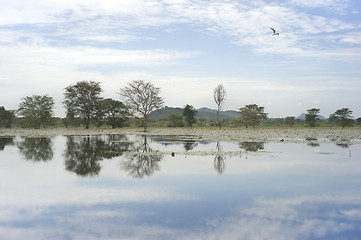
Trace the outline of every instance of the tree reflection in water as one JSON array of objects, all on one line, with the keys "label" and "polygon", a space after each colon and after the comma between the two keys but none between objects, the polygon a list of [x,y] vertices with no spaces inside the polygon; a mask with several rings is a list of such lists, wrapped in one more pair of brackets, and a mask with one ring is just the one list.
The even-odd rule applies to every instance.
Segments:
[{"label": "tree reflection in water", "polygon": [[47,161],[52,159],[53,157],[52,143],[51,138],[24,138],[16,143],[19,150],[19,152],[23,155],[26,160],[41,161]]},{"label": "tree reflection in water", "polygon": [[185,151],[189,151],[196,147],[198,144],[198,143],[193,140],[188,140],[183,143]]},{"label": "tree reflection in water", "polygon": [[308,146],[315,147],[319,147],[320,145],[317,138],[312,137],[308,137],[306,138],[307,144]]},{"label": "tree reflection in water", "polygon": [[98,175],[101,169],[99,162],[105,158],[108,159],[122,155],[124,151],[127,151],[131,143],[127,141],[127,137],[123,135],[101,135],[99,136],[67,136],[67,141],[65,153],[64,152],[66,170],[73,172],[80,176],[94,176]]},{"label": "tree reflection in water", "polygon": [[5,146],[10,145],[14,145],[14,138],[12,137],[0,137],[0,151],[3,151],[5,147]]},{"label": "tree reflection in water", "polygon": [[121,165],[122,169],[129,173],[129,175],[135,178],[142,178],[145,176],[150,176],[156,171],[160,169],[158,163],[162,160],[164,156],[155,152],[151,149],[147,140],[147,136],[143,135],[141,139],[135,142],[133,146],[133,152],[137,153],[131,153],[126,155],[126,158],[122,160]]},{"label": "tree reflection in water", "polygon": [[225,155],[223,151],[223,149],[219,142],[217,142],[216,149],[217,150],[216,155],[214,159],[214,165],[215,171],[216,169],[218,173],[221,174],[224,172],[226,164],[225,161]]},{"label": "tree reflection in water", "polygon": [[344,148],[349,148],[352,144],[350,140],[348,139],[342,139],[340,140],[339,140],[335,142],[336,146]]},{"label": "tree reflection in water", "polygon": [[239,144],[240,148],[245,150],[248,151],[253,152],[257,152],[259,150],[263,150],[264,148],[264,142],[240,142]]}]

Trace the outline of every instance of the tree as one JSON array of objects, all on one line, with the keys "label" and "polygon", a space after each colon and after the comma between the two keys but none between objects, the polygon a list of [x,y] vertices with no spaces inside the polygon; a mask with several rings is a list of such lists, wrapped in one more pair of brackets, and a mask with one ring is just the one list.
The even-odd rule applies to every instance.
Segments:
[{"label": "tree", "polygon": [[121,127],[125,124],[124,123],[129,115],[129,113],[127,107],[120,101],[108,98],[109,99],[104,99],[102,105],[104,109],[106,121],[106,124],[112,126],[113,129],[117,127]]},{"label": "tree", "polygon": [[15,118],[15,116],[14,111],[6,110],[5,109],[3,106],[0,106],[0,127],[11,128],[11,124]]},{"label": "tree", "polygon": [[226,94],[224,87],[220,84],[214,90],[214,95],[213,93],[214,100],[217,106],[217,123],[219,127],[220,128],[221,128],[222,122],[220,115],[222,110],[223,110]]},{"label": "tree", "polygon": [[318,118],[318,115],[320,111],[320,109],[314,108],[310,109],[309,110],[308,108],[307,113],[305,117],[305,121],[310,127],[314,127],[316,126],[316,122]]},{"label": "tree", "polygon": [[187,124],[187,126],[192,127],[193,124],[196,123],[195,115],[197,112],[197,111],[192,105],[188,105],[188,104],[184,107],[183,111],[183,115],[185,118],[185,120]]},{"label": "tree", "polygon": [[120,89],[120,96],[124,98],[128,107],[132,110],[134,114],[142,116],[144,131],[147,131],[147,127],[148,115],[153,111],[162,107],[164,102],[163,98],[159,96],[160,89],[155,87],[152,83],[140,80],[138,81],[133,81],[129,83],[125,88]]},{"label": "tree", "polygon": [[169,120],[168,127],[182,127],[184,126],[183,117],[181,115],[173,113],[168,116],[168,122]]},{"label": "tree", "polygon": [[267,113],[264,113],[264,107],[260,107],[256,104],[252,104],[248,105],[245,105],[245,107],[240,108],[239,114],[241,115],[241,123],[248,128],[248,126],[252,126],[254,127],[259,124],[259,122],[263,119],[267,119]]},{"label": "tree", "polygon": [[351,116],[352,112],[350,109],[346,108],[342,108],[335,111],[336,112],[332,114],[331,113],[330,118],[334,118],[336,122],[336,124],[341,125],[343,128],[347,126],[352,126],[353,122],[352,118],[354,118]]},{"label": "tree", "polygon": [[357,125],[361,125],[361,117],[360,117],[356,119],[356,123]]},{"label": "tree", "polygon": [[38,95],[32,95],[34,96],[29,96],[22,98],[22,102],[19,104],[18,115],[24,118],[22,122],[23,126],[28,127],[32,127],[37,128],[46,127],[50,121],[53,115],[54,102],[53,98],[46,95],[42,96]]},{"label": "tree", "polygon": [[102,100],[100,96],[102,89],[99,82],[89,81],[82,81],[67,87],[65,89],[64,95],[65,99],[63,102],[65,106],[67,112],[67,116],[71,116],[74,118],[78,117],[82,119],[86,129],[88,129],[91,121],[99,119],[99,110],[100,110],[99,106]]},{"label": "tree", "polygon": [[289,126],[292,127],[294,125],[295,121],[295,117],[293,116],[289,116],[285,118],[284,123],[284,124]]}]

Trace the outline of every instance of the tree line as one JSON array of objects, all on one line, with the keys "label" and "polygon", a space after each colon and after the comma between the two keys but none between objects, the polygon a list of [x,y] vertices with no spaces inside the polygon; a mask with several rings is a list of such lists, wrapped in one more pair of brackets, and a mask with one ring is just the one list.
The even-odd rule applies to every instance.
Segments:
[{"label": "tree line", "polygon": [[[84,126],[87,130],[93,123],[97,128],[105,124],[113,128],[125,127],[130,120],[137,120],[146,132],[149,122],[149,114],[155,110],[162,108],[165,100],[160,96],[160,88],[155,87],[152,83],[140,80],[136,80],[129,83],[117,93],[122,101],[109,98],[104,98],[100,95],[103,91],[99,82],[91,81],[81,81],[64,88],[64,97],[63,104],[66,110],[66,117],[62,119],[62,123],[65,127],[72,126]],[[54,99],[47,95],[24,96],[17,110],[8,110],[0,106],[0,127],[10,128],[12,124],[16,119],[20,119],[20,123],[21,127],[43,128],[53,124],[54,117]],[[253,104],[249,104],[239,109],[239,117],[231,120],[231,126],[237,126],[254,127],[268,119],[268,113],[264,113],[264,107]],[[186,104],[183,109],[183,114],[169,114],[167,127],[182,127],[186,126],[191,127],[197,122],[195,115],[197,111],[192,105]],[[352,111],[347,108],[343,108],[337,110],[329,116],[328,122],[344,127],[351,126],[355,123],[361,124],[361,117],[354,121],[352,115]],[[226,92],[224,87],[220,84],[214,89],[213,98],[217,108],[217,119],[215,125],[221,128],[225,122],[222,118],[222,113],[226,97]],[[307,109],[304,122],[310,127],[316,127],[320,110],[316,108]],[[282,124],[292,127],[297,121],[294,116],[288,116],[283,120]]]}]

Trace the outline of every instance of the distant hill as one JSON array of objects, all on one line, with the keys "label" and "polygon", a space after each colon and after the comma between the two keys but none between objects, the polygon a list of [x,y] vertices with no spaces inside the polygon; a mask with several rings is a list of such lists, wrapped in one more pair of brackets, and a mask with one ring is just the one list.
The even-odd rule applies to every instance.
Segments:
[{"label": "distant hill", "polygon": [[[209,109],[209,108],[204,107],[199,109],[196,115],[196,118],[201,119],[217,119],[217,111],[213,109]],[[231,110],[226,110],[228,111],[223,111],[221,114],[222,118],[226,120],[235,118],[240,117],[239,113],[237,111]]]},{"label": "distant hill", "polygon": [[[170,114],[177,114],[182,115],[183,113],[183,108],[175,107],[167,107],[167,106],[160,109],[153,111],[149,116],[149,118],[160,120],[158,119],[167,119]],[[198,109],[195,117],[198,119],[216,119],[217,117],[216,110],[204,107],[199,109]],[[236,118],[240,116],[237,111],[229,110],[225,111],[224,110],[221,114],[222,118],[226,120]]]},{"label": "distant hill", "polygon": [[[305,120],[306,116],[306,115],[307,114],[303,113],[296,118],[296,119]],[[318,114],[318,119],[321,120],[327,120],[327,118],[323,117],[325,116],[319,115]]]},{"label": "distant hill", "polygon": [[165,107],[158,109],[150,113],[149,118],[154,119],[158,119],[156,120],[163,119],[167,119],[170,114],[177,114],[182,115],[183,113],[183,109],[178,107],[174,108],[173,107],[169,107],[165,106]]}]

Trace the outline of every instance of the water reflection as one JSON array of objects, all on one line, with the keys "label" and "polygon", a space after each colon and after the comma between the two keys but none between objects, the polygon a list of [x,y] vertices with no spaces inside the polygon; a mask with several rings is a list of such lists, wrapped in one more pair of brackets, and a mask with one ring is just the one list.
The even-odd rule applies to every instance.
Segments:
[{"label": "water reflection", "polygon": [[306,140],[308,146],[313,147],[319,147],[320,145],[320,143],[319,143],[317,138],[309,137],[307,137]]},{"label": "water reflection", "polygon": [[226,164],[225,161],[225,154],[221,145],[219,142],[217,142],[216,147],[216,155],[214,159],[214,165],[215,171],[216,169],[218,173],[221,174],[224,172]]},{"label": "water reflection", "polygon": [[197,147],[199,143],[202,144],[206,144],[210,143],[208,141],[200,140],[194,140],[199,138],[199,137],[192,135],[180,135],[170,136],[154,135],[156,136],[151,136],[151,141],[158,142],[165,146],[183,144],[183,147],[185,151],[190,151]]},{"label": "water reflection", "polygon": [[10,145],[14,145],[14,138],[10,137],[12,138],[4,137],[0,137],[0,151],[3,151],[5,147],[5,146]]},{"label": "water reflection", "polygon": [[135,178],[142,178],[145,176],[151,176],[154,172],[159,170],[159,166],[158,163],[163,159],[163,155],[153,151],[148,142],[147,136],[143,135],[141,138],[134,142],[134,144],[132,147],[133,153],[126,154],[126,158],[121,161],[121,168],[130,174],[129,175]]},{"label": "water reflection", "polygon": [[336,146],[344,148],[349,148],[352,144],[350,140],[346,139],[343,139],[339,141],[336,141]]},{"label": "water reflection", "polygon": [[52,143],[51,138],[22,138],[22,140],[18,141],[17,144],[19,151],[24,157],[26,160],[41,161],[47,161],[52,159],[53,157]]},{"label": "water reflection", "polygon": [[[361,172],[360,167],[361,145],[355,143],[347,149],[321,141],[318,151],[302,143],[263,143],[211,142],[204,144],[195,139],[198,144],[191,152],[182,153],[184,142],[169,146],[165,146],[144,136],[82,136],[69,137],[61,136],[48,139],[54,155],[51,161],[41,164],[32,164],[24,161],[17,145],[39,145],[25,143],[25,139],[18,137],[2,145],[15,145],[0,152],[0,190],[3,194],[0,198],[0,239],[53,239],[55,235],[60,239],[325,239],[359,239],[361,216]],[[64,169],[65,154],[73,171],[88,176],[102,175],[98,179],[77,178]],[[252,161],[237,158],[240,147],[253,157]],[[144,178],[140,181],[124,177],[128,172],[131,177]],[[266,148],[267,152],[251,153]],[[172,151],[176,152],[175,158],[170,157]],[[106,158],[113,158],[113,161],[101,161]],[[352,151],[352,158],[347,154]]]},{"label": "water reflection", "polygon": [[131,144],[127,139],[126,135],[102,135],[100,136],[67,136],[66,147],[64,155],[65,160],[65,164],[66,170],[73,172],[80,176],[94,176],[98,175],[101,169],[99,162],[105,158],[108,159],[115,157],[120,156],[128,149]]},{"label": "water reflection", "polygon": [[190,151],[194,149],[198,144],[196,141],[192,140],[187,140],[189,141],[186,141],[183,143],[185,151]]},{"label": "water reflection", "polygon": [[240,142],[239,145],[240,148],[245,150],[248,151],[253,152],[257,152],[259,150],[263,150],[264,148],[264,142]]}]

